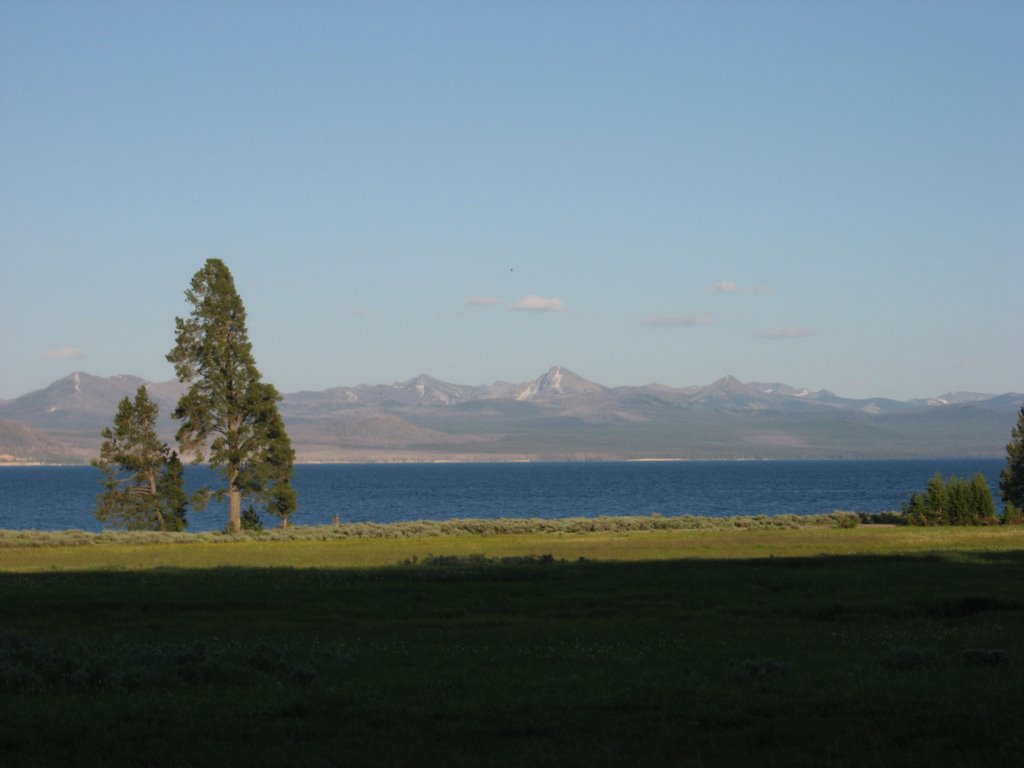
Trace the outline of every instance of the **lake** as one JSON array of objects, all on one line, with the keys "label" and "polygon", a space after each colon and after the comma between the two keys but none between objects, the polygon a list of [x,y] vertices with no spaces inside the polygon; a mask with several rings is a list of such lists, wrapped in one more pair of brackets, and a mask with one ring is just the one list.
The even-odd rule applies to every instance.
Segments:
[{"label": "lake", "polygon": [[[337,513],[343,522],[385,522],[463,518],[593,517],[607,515],[731,515],[826,514],[838,509],[872,512],[898,510],[913,491],[922,490],[935,472],[967,478],[983,472],[998,502],[998,476],[1006,461],[1001,459],[633,462],[297,465],[294,482],[299,494],[299,508],[291,521],[301,525],[328,524]],[[92,467],[0,467],[0,529],[103,530],[92,514],[101,474]],[[203,513],[190,513],[190,531],[221,530],[227,522],[226,504],[212,505]],[[186,480],[190,490],[220,477],[206,467],[187,467]]]}]

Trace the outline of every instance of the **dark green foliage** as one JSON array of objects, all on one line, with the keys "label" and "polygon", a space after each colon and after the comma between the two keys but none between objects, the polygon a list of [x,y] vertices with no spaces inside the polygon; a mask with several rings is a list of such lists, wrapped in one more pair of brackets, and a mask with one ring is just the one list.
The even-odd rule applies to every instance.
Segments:
[{"label": "dark green foliage", "polygon": [[970,524],[972,515],[971,501],[969,489],[969,485],[954,477],[947,483],[947,500],[948,506],[943,517],[943,523],[953,525]]},{"label": "dark green foliage", "polygon": [[255,508],[250,505],[246,507],[242,514],[241,521],[242,530],[250,532],[259,532],[263,530],[263,525],[261,517]]},{"label": "dark green foliage", "polygon": [[1007,501],[1005,506],[1002,520],[1004,524],[1013,525],[1019,525],[1024,524],[1024,510],[1018,507],[1011,501]]},{"label": "dark green foliage", "polygon": [[214,492],[214,498],[229,497],[229,529],[235,532],[241,530],[242,500],[259,505],[285,522],[297,507],[297,498],[292,484],[294,453],[277,406],[281,397],[273,386],[262,381],[253,357],[245,323],[246,313],[227,266],[219,259],[210,259],[193,278],[185,299],[193,306],[189,318],[176,318],[176,345],[167,356],[181,382],[191,385],[172,415],[182,422],[176,435],[183,452],[190,452],[198,463],[208,457],[210,465],[225,474],[226,486]]},{"label": "dark green foliage", "polygon": [[979,472],[971,481],[962,480],[954,476],[945,482],[939,473],[933,477],[924,493],[914,493],[903,507],[903,516],[908,523],[915,525],[985,525],[997,523],[995,502],[983,474]]},{"label": "dark green foliage", "polygon": [[98,496],[95,514],[98,520],[131,530],[181,531],[187,527],[186,513],[187,499],[184,487],[183,468],[176,454],[160,441],[156,433],[158,406],[149,399],[146,387],[138,388],[134,402],[126,396],[120,403],[113,427],[104,429],[100,456],[91,463],[103,472],[104,492]]},{"label": "dark green foliage", "polygon": [[1001,496],[1006,506],[1004,518],[1005,522],[1013,522],[1020,518],[1020,510],[1024,508],[1024,405],[1019,412],[1018,421],[1011,434],[1011,441],[1006,445],[1007,457],[1007,465],[1001,472],[1000,484]]},{"label": "dark green foliage", "polygon": [[924,504],[928,514],[930,524],[939,524],[947,522],[950,501],[948,489],[939,472],[936,472],[935,476],[929,481],[924,494]]},{"label": "dark green foliage", "polygon": [[925,526],[930,525],[938,525],[941,521],[941,512],[935,510],[929,503],[926,496],[923,494],[915,492],[903,506],[903,516],[908,524]]},{"label": "dark green foliage", "polygon": [[280,397],[271,385],[261,383],[253,387],[250,403],[254,432],[263,437],[254,443],[252,457],[244,464],[239,476],[239,486],[246,497],[260,502],[265,510],[279,519],[287,526],[288,519],[297,507],[297,494],[291,483],[293,473],[294,453],[277,406]]},{"label": "dark green foliage", "polygon": [[997,520],[997,512],[995,502],[987,482],[980,471],[970,482],[968,496],[970,507],[974,514],[973,523],[978,524],[989,524]]}]

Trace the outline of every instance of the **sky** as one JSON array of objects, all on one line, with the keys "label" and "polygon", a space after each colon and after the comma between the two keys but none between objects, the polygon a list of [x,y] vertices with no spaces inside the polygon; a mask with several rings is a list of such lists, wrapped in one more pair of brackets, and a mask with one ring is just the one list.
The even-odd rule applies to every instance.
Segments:
[{"label": "sky", "polygon": [[188,314],[183,291],[208,257],[225,260],[245,304],[254,355],[264,378],[283,392],[402,381],[423,373],[460,385],[528,381],[557,364],[604,385],[705,385],[722,376],[830,390],[845,396],[926,397],[953,391],[1024,392],[1024,3],[977,0],[614,2],[553,0],[316,2],[7,0],[0,4],[0,398],[12,399],[76,371],[169,380],[175,317]]}]

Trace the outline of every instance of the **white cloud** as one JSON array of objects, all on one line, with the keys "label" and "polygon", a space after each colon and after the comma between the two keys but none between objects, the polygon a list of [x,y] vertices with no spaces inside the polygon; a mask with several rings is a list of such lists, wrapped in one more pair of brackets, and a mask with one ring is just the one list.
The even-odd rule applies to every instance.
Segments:
[{"label": "white cloud", "polygon": [[788,328],[779,328],[771,329],[764,334],[764,338],[775,339],[807,338],[814,335],[811,331],[801,328],[792,327]]},{"label": "white cloud", "polygon": [[502,303],[500,298],[489,296],[474,296],[466,299],[465,304],[473,306],[487,306],[496,305]]},{"label": "white cloud", "polygon": [[679,314],[663,314],[650,317],[642,322],[645,325],[655,327],[688,327],[706,325],[710,324],[712,318],[706,314],[683,315]]},{"label": "white cloud", "polygon": [[530,294],[524,297],[511,305],[511,309],[521,311],[546,312],[562,312],[568,310],[565,305],[559,298],[545,298]]},{"label": "white cloud", "polygon": [[368,317],[374,314],[372,310],[368,308],[364,307],[360,307],[350,311],[349,314],[356,317]]},{"label": "white cloud", "polygon": [[724,293],[733,293],[747,295],[765,294],[771,292],[770,286],[762,284],[747,285],[741,286],[732,280],[723,280],[714,284],[707,289],[709,292]]},{"label": "white cloud", "polygon": [[61,347],[55,349],[47,350],[44,354],[45,357],[50,359],[65,360],[77,359],[84,357],[86,353],[81,349],[74,347]]}]

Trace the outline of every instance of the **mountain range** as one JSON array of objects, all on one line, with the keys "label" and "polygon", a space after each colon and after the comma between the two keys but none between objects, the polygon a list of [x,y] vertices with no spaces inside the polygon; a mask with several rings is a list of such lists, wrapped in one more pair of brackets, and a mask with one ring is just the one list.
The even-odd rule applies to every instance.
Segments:
[{"label": "mountain range", "polygon": [[[708,385],[679,388],[657,385],[606,388],[557,365],[532,381],[475,386],[452,384],[425,375],[389,385],[364,385],[285,394],[280,406],[299,461],[587,460],[592,459],[771,459],[966,456],[1002,456],[1024,394],[951,393],[939,397],[900,401],[883,398],[853,399],[778,383],[742,382],[728,375]],[[98,453],[101,429],[111,424],[119,401],[144,383],[160,409],[159,432],[172,445],[175,426],[169,416],[185,387],[177,381],[152,383],[127,375],[103,378],[77,371],[40,390],[0,403],[0,462],[84,462]]]}]

